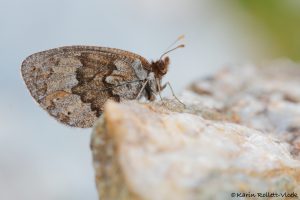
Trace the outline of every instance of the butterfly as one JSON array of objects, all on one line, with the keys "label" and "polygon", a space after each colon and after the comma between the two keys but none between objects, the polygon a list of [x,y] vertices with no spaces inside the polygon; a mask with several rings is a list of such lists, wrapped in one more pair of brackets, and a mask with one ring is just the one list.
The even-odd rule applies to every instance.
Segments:
[{"label": "butterfly", "polygon": [[[44,109],[52,116],[64,124],[71,126],[84,128],[91,127],[103,111],[104,105],[107,100],[113,100],[117,102],[124,100],[130,100],[139,99],[143,97],[150,101],[155,100],[155,96],[161,92],[168,84],[173,92],[172,88],[168,82],[162,86],[162,78],[168,72],[168,68],[170,61],[166,54],[178,48],[184,47],[184,45],[178,45],[178,46],[166,52],[156,61],[150,62],[140,55],[124,50],[114,48],[90,46],[68,46],[56,48],[36,53],[26,58],[23,62],[21,67],[21,71],[24,81],[32,96],[37,102]],[[182,39],[181,35],[175,42]]]}]

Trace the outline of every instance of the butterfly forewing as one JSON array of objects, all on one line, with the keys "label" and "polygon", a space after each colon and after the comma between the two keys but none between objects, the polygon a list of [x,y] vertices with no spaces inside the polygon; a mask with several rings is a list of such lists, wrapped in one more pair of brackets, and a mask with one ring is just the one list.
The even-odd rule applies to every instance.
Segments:
[{"label": "butterfly forewing", "polygon": [[[142,86],[142,78],[147,71],[149,64],[146,59],[136,54],[129,52],[117,49],[102,47],[80,46],[71,46],[53,49],[34,54],[28,57],[22,64],[21,70],[23,78],[31,94],[38,103],[51,115],[61,122],[71,126],[80,127],[91,127],[96,119],[102,114],[104,103],[109,99],[117,101],[124,99],[134,99],[139,92]],[[138,75],[136,69],[137,68],[141,71]]]}]

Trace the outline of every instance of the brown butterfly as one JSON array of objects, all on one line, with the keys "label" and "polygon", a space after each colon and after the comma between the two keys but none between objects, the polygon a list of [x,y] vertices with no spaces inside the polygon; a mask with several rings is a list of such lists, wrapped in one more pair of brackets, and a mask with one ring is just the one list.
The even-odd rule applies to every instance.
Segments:
[{"label": "brown butterfly", "polygon": [[[26,58],[22,63],[21,70],[23,78],[32,96],[48,113],[59,121],[70,126],[86,128],[92,126],[97,118],[102,114],[104,103],[110,99],[116,101],[139,99],[143,97],[151,101],[155,100],[155,95],[160,93],[166,86],[161,84],[162,78],[167,72],[170,60],[169,57],[163,57],[168,53],[178,48],[184,47],[184,45],[180,45],[163,54],[158,61],[150,62],[141,56],[131,52],[113,48],[89,46],[69,46],[52,49],[36,53]],[[181,35],[175,42],[183,38]]]}]

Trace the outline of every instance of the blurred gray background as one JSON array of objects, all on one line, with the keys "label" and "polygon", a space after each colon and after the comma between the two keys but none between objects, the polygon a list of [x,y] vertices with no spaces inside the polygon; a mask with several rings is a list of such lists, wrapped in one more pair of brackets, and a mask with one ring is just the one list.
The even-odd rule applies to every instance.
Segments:
[{"label": "blurred gray background", "polygon": [[[89,145],[91,129],[79,129],[66,127],[53,119],[34,102],[23,82],[20,72],[20,66],[23,60],[32,53],[56,47],[67,45],[92,45],[112,47],[128,50],[139,54],[150,60],[158,58],[169,45],[181,34],[185,34],[185,40],[186,48],[178,50],[170,54],[171,62],[169,73],[165,76],[164,81],[170,81],[177,94],[192,80],[212,73],[220,67],[232,63],[242,63],[259,59],[268,56],[260,39],[253,36],[247,26],[237,25],[241,15],[238,11],[232,16],[232,7],[212,0],[134,0],[88,0],[84,1],[70,0],[0,0],[0,45],[1,49],[0,58],[0,90],[1,94],[0,103],[0,200],[7,200],[51,200],[68,200],[97,199],[91,155]],[[163,96],[168,96],[170,92],[164,92]]]}]

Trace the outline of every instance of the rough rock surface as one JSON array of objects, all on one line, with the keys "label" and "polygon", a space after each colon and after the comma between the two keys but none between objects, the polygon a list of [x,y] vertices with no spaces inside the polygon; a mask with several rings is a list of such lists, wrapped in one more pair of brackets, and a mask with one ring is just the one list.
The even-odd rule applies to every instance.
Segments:
[{"label": "rough rock surface", "polygon": [[299,157],[300,117],[300,91],[299,82],[300,68],[289,67],[294,64],[284,61],[269,64],[270,67],[258,68],[251,66],[224,69],[211,77],[197,81],[190,86],[182,95],[180,99],[185,103],[186,108],[175,100],[146,104],[135,102],[126,102],[119,104],[112,102],[106,103],[104,116],[97,122],[94,128],[91,146],[92,147],[98,192],[101,200],[163,200],[170,199],[174,200],[219,199],[243,199],[239,197],[233,197],[231,193],[242,195],[252,194],[256,195],[245,199],[267,199],[258,196],[258,193],[269,194],[269,199],[285,199],[288,194],[293,195],[294,199],[300,199],[300,161]]},{"label": "rough rock surface", "polygon": [[185,92],[184,99],[206,105],[209,107],[218,109],[222,114],[235,116],[235,122],[264,132],[273,134],[290,144],[291,152],[296,159],[300,160],[300,65],[287,60],[278,60],[273,62],[262,64],[263,66],[254,67],[250,65],[223,69],[214,76],[194,82],[189,88],[192,92]]}]

